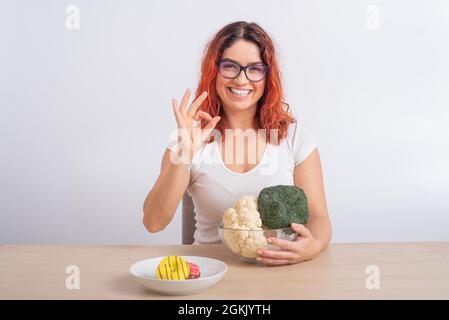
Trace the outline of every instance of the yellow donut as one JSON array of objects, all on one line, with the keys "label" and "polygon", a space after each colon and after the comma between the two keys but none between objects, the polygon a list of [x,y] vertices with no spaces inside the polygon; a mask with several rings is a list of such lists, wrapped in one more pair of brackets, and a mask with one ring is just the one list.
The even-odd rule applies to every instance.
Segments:
[{"label": "yellow donut", "polygon": [[188,279],[190,272],[190,268],[188,262],[179,256],[169,256],[162,259],[158,266],[156,274],[158,279],[163,280],[184,280]]}]

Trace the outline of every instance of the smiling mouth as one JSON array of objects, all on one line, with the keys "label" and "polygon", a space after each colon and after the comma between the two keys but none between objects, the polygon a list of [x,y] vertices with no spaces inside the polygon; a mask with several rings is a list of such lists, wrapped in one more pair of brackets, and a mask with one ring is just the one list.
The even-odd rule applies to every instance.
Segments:
[{"label": "smiling mouth", "polygon": [[238,89],[230,87],[228,87],[228,90],[235,96],[239,98],[245,98],[249,96],[253,90],[245,89]]}]

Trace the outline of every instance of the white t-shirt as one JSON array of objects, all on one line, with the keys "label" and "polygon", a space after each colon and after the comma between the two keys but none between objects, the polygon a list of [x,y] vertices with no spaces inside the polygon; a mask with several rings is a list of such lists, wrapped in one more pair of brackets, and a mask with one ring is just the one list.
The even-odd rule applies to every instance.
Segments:
[{"label": "white t-shirt", "polygon": [[[203,244],[220,243],[217,226],[222,220],[224,211],[235,204],[242,195],[258,195],[263,188],[276,185],[294,185],[294,168],[309,156],[316,147],[315,140],[309,131],[299,123],[293,123],[289,125],[287,137],[282,140],[279,145],[267,143],[265,150],[259,163],[249,171],[244,173],[238,173],[227,168],[223,161],[218,142],[214,141],[201,147],[194,156],[190,170],[190,181],[186,191],[192,198],[194,206],[196,224],[196,230],[194,234],[195,244]],[[175,152],[177,148],[176,135],[172,135],[167,148]]]}]

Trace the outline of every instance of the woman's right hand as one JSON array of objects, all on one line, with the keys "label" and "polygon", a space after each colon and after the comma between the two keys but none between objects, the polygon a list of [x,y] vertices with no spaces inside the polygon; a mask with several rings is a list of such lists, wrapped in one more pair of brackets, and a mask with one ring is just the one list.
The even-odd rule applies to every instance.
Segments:
[{"label": "woman's right hand", "polygon": [[[187,110],[187,106],[191,93],[188,88],[185,92],[181,101],[181,105],[179,107],[176,99],[172,99],[173,110],[176,120],[178,128],[178,140],[179,144],[178,151],[178,155],[184,156],[188,155],[188,160],[191,161],[193,157],[210,135],[221,117],[217,116],[212,118],[211,115],[206,112],[199,110],[198,109],[207,97],[207,91],[203,92],[198,98],[194,100]],[[202,118],[207,124],[202,130],[200,126]]]}]

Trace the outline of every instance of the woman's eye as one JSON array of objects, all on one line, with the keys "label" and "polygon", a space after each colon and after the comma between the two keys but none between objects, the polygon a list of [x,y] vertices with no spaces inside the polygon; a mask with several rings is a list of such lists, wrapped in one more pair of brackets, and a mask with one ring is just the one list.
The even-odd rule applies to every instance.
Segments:
[{"label": "woman's eye", "polygon": [[249,69],[250,72],[264,72],[264,67],[262,65],[258,65],[256,66],[251,66]]},{"label": "woman's eye", "polygon": [[221,66],[223,66],[223,68],[228,69],[235,69],[238,67],[234,64],[230,63],[225,63]]}]

